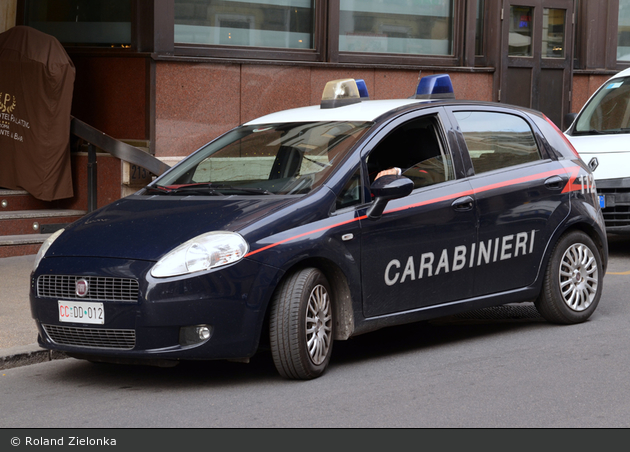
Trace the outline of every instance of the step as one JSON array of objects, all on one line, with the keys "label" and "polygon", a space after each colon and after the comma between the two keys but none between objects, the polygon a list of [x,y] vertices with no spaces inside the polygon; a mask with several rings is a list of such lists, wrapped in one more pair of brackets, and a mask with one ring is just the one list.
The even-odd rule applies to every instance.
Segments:
[{"label": "step", "polygon": [[88,212],[84,210],[66,209],[38,209],[36,210],[0,211],[0,236],[32,234],[51,233],[60,228],[75,221],[85,215]]},{"label": "step", "polygon": [[28,255],[37,253],[42,243],[52,234],[26,234],[24,235],[14,235],[0,236],[0,258],[9,257]]},{"label": "step", "polygon": [[88,211],[72,209],[36,209],[32,210],[0,211],[0,258],[36,254],[44,241],[49,235],[59,229],[64,227],[85,215]]},{"label": "step", "polygon": [[52,208],[56,207],[55,203],[39,200],[35,198],[26,191],[22,190],[14,190],[0,189],[0,212],[9,211],[44,209]]}]

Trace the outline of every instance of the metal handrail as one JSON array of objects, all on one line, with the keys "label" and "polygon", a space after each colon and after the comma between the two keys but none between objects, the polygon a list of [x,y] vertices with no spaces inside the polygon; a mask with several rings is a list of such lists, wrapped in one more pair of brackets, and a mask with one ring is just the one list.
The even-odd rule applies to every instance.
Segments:
[{"label": "metal handrail", "polygon": [[97,208],[97,180],[96,147],[124,161],[137,165],[158,176],[164,173],[170,166],[144,151],[138,148],[118,140],[104,133],[82,121],[72,116],[71,121],[71,133],[84,140],[88,143],[88,211],[91,212]]}]

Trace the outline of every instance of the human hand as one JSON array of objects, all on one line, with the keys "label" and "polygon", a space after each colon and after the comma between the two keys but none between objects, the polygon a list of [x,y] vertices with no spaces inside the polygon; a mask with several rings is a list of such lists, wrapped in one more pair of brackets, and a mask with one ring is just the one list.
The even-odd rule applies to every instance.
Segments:
[{"label": "human hand", "polygon": [[397,167],[393,167],[395,168],[391,168],[379,172],[376,177],[375,180],[383,176],[387,175],[391,175],[400,176],[402,173],[401,169]]}]

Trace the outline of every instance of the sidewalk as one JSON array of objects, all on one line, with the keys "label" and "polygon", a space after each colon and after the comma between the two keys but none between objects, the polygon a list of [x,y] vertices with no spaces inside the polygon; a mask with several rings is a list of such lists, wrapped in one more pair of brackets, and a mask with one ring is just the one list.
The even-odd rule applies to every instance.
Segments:
[{"label": "sidewalk", "polygon": [[29,294],[30,274],[34,266],[35,255],[0,258],[0,369],[6,369],[23,365],[64,357],[57,353],[53,354],[37,345],[37,330],[35,322],[31,316],[29,301]]}]

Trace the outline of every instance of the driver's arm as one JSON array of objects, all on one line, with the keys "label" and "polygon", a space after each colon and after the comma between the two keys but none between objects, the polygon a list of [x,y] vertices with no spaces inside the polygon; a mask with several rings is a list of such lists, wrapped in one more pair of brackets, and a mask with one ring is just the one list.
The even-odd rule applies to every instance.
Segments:
[{"label": "driver's arm", "polygon": [[397,167],[393,167],[395,168],[391,168],[379,172],[376,177],[375,180],[383,176],[388,175],[394,175],[399,176],[402,174],[402,170]]}]

